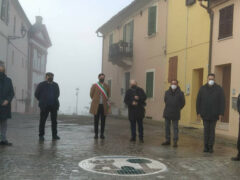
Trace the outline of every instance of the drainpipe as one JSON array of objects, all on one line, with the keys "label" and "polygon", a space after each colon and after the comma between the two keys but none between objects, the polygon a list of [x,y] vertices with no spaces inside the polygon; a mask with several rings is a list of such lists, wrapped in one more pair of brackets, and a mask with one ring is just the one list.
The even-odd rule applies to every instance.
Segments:
[{"label": "drainpipe", "polygon": [[212,53],[213,37],[213,25],[214,13],[210,7],[210,1],[208,1],[208,6],[204,5],[203,2],[205,0],[199,0],[200,4],[200,6],[207,10],[208,13],[210,18],[210,37],[209,52],[209,60],[208,69],[208,73],[211,73],[212,63]]}]

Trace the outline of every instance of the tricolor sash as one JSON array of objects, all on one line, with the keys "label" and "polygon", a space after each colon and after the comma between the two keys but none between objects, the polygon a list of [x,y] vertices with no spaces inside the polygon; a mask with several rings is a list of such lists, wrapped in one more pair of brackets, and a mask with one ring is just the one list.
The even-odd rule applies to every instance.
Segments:
[{"label": "tricolor sash", "polygon": [[111,105],[109,101],[109,96],[103,85],[99,82],[95,84],[97,85],[96,86],[100,91],[105,99],[106,99],[107,103],[107,111],[110,112],[111,111],[110,108],[111,110]]}]

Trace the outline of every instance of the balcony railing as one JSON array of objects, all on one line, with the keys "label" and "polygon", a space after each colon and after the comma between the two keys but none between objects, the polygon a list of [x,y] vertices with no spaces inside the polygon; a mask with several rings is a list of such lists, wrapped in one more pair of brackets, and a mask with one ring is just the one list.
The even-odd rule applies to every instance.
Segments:
[{"label": "balcony railing", "polygon": [[112,63],[120,65],[122,64],[124,65],[123,61],[130,60],[132,59],[133,55],[133,43],[123,42],[125,41],[120,41],[120,42],[113,44],[109,47],[109,60],[113,62]]}]

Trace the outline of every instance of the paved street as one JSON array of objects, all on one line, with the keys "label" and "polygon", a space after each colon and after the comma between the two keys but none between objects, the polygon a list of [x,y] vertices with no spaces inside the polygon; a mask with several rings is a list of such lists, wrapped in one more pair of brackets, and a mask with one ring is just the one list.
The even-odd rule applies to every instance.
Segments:
[{"label": "paved street", "polygon": [[[230,143],[218,142],[216,146],[214,154],[204,154],[202,151],[202,144],[201,135],[196,134],[198,131],[187,129],[181,131],[179,146],[176,150],[172,147],[162,147],[161,144],[164,139],[163,136],[164,132],[161,123],[149,123],[145,124],[145,143],[141,144],[137,142],[135,144],[129,142],[129,125],[127,120],[122,119],[108,118],[106,128],[106,141],[94,141],[93,134],[92,119],[87,117],[61,117],[59,124],[59,134],[62,139],[57,142],[52,142],[51,138],[50,123],[48,122],[46,129],[47,133],[45,143],[38,143],[38,121],[37,116],[29,116],[15,115],[13,119],[9,121],[9,140],[14,143],[14,147],[0,147],[0,180],[43,180],[90,180],[94,179],[98,180],[117,179],[127,180],[130,179],[189,179],[193,180],[204,179],[228,180],[233,179],[239,179],[240,175],[240,163],[230,161],[230,158],[236,154],[236,150]],[[127,156],[131,156],[150,159],[159,162],[167,167],[161,172],[147,176],[143,175],[129,177],[120,175],[116,176],[97,173],[84,170],[78,166],[80,162],[87,159],[96,157],[98,156]],[[184,133],[190,131],[192,133]]]}]

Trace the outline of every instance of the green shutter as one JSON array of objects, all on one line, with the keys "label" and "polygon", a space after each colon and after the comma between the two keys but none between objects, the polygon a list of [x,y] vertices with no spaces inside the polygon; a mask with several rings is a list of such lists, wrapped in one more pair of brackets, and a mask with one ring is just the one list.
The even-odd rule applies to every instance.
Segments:
[{"label": "green shutter", "polygon": [[113,35],[112,33],[109,37],[109,45],[110,47],[113,43]]},{"label": "green shutter", "polygon": [[152,98],[153,96],[154,81],[154,72],[147,72],[146,77],[146,93],[148,98]]},{"label": "green shutter", "polygon": [[148,11],[148,35],[150,36],[156,33],[156,29],[157,13],[157,6],[152,6],[154,7],[150,7]]},{"label": "green shutter", "polygon": [[126,42],[126,38],[127,34],[126,35],[127,31],[127,25],[124,25],[123,34],[123,41]]}]

